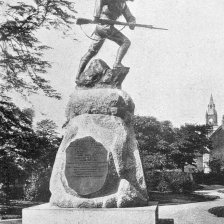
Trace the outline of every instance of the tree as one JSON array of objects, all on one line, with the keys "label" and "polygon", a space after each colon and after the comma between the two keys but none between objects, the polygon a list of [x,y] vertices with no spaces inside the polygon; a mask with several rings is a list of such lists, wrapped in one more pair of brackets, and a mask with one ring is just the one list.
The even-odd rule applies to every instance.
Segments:
[{"label": "tree", "polygon": [[139,148],[143,163],[144,169],[161,169],[159,170],[168,169],[179,168],[183,170],[185,165],[188,164],[194,165],[197,155],[202,154],[207,148],[211,149],[212,145],[208,137],[210,127],[205,125],[201,125],[187,124],[178,128],[173,128],[172,124],[168,121],[164,121],[160,122],[153,117],[135,116],[133,120],[133,124],[135,129],[137,139],[139,143]]},{"label": "tree", "polygon": [[171,143],[173,143],[175,139],[174,128],[171,122],[169,121],[164,121],[160,122],[161,135],[161,139],[165,141],[170,144]]},{"label": "tree", "polygon": [[[53,165],[55,156],[61,140],[56,131],[57,127],[53,121],[49,120],[43,120],[37,124],[37,128],[35,131],[33,128],[31,116],[33,114],[31,109],[20,110],[13,102],[6,98],[2,101],[0,101],[0,174],[0,183],[3,183],[8,202],[9,201],[11,193],[10,185],[14,184],[16,179],[25,179],[32,173],[40,173],[41,177],[47,178],[49,179],[49,168]],[[48,176],[46,177],[46,172]]]},{"label": "tree", "polygon": [[173,150],[171,156],[174,162],[177,166],[177,167],[182,169],[183,171],[186,164],[194,165],[195,164],[195,160],[198,154],[202,154],[205,150],[206,148],[210,148],[210,150],[212,146],[211,142],[208,137],[209,129],[209,127],[205,125],[186,124],[185,126],[181,126],[180,129],[175,129],[175,141],[172,145]]},{"label": "tree", "polygon": [[143,164],[145,170],[157,169],[172,168],[174,167],[173,162],[170,158],[170,154],[172,149],[171,145],[174,140],[174,133],[173,128],[171,122],[167,121],[159,122],[156,118],[152,117],[140,116],[134,116],[133,120],[133,124],[135,131],[137,140],[139,144],[139,149]]},{"label": "tree", "polygon": [[11,5],[4,1],[0,1],[0,7],[7,9],[0,14],[0,18],[4,18],[4,21],[0,25],[0,74],[2,82],[0,89],[1,94],[5,93],[9,90],[15,90],[22,94],[38,93],[41,89],[46,96],[53,97],[60,99],[60,95],[50,86],[49,81],[44,78],[42,74],[46,74],[47,70],[51,66],[49,62],[43,59],[43,54],[45,50],[49,49],[49,47],[41,43],[37,37],[36,33],[41,28],[49,29],[53,28],[61,30],[65,34],[70,30],[75,18],[75,10],[73,1],[67,0],[49,0],[15,1],[13,0]]},{"label": "tree", "polygon": [[142,116],[134,116],[133,119],[133,124],[135,131],[137,140],[138,140],[140,151],[141,153],[150,152],[156,151],[157,147],[158,137],[160,133],[160,122],[157,121],[156,118],[152,117]]},{"label": "tree", "polygon": [[58,127],[57,126],[53,120],[48,119],[44,119],[37,123],[36,127],[36,131],[40,136],[44,136],[48,138],[49,139],[51,139],[58,135],[57,130]]},{"label": "tree", "polygon": [[37,148],[39,153],[39,157],[34,160],[34,165],[28,179],[27,180],[24,188],[25,194],[26,199],[31,200],[49,201],[50,193],[49,188],[49,184],[52,167],[55,159],[56,153],[58,149],[61,139],[56,131],[57,127],[55,123],[52,120],[46,119],[37,123],[36,128],[36,139],[34,139]]},{"label": "tree", "polygon": [[36,152],[33,146],[33,139],[35,138],[35,134],[32,128],[32,123],[30,119],[14,104],[9,100],[4,99],[4,101],[0,101],[0,174],[0,182],[4,183],[6,194],[9,198],[10,192],[10,184],[14,184],[15,180],[26,173],[26,168],[31,162],[31,158],[36,156]]},{"label": "tree", "polygon": [[31,123],[33,123],[33,120],[35,116],[35,111],[31,108],[26,108],[21,111],[26,115],[26,117],[30,119]]},{"label": "tree", "polygon": [[39,167],[41,163],[44,168],[52,167],[54,162],[57,150],[61,141],[61,138],[57,132],[57,126],[54,121],[47,119],[45,119],[37,123],[36,128],[37,142],[37,146],[40,153],[40,155],[37,162],[38,162],[38,167]]},{"label": "tree", "polygon": [[0,179],[9,191],[9,184],[14,181],[18,173],[30,171],[36,167],[32,166],[39,161],[45,150],[50,149],[48,153],[53,150],[54,152],[52,158],[48,155],[44,155],[46,166],[52,163],[58,143],[58,139],[52,135],[56,133],[51,132],[51,137],[49,141],[46,135],[41,135],[41,132],[35,132],[32,127],[33,118],[34,114],[28,109],[21,111],[11,100],[7,95],[10,90],[16,91],[24,96],[42,91],[46,96],[60,99],[60,94],[50,86],[49,82],[44,75],[46,75],[47,71],[51,66],[50,62],[44,60],[44,52],[50,48],[39,41],[37,33],[39,29],[56,29],[62,31],[63,35],[67,35],[75,21],[75,12],[73,0],[26,0],[16,1],[12,0],[0,1],[0,8],[6,10],[0,10],[0,82],[0,174]]}]

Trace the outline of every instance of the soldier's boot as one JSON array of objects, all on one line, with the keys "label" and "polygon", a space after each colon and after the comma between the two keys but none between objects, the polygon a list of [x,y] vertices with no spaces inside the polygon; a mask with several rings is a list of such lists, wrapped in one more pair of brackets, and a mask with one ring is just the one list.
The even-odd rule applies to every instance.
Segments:
[{"label": "soldier's boot", "polygon": [[113,66],[113,68],[118,68],[125,67],[121,62],[128,50],[131,44],[130,40],[129,39],[125,39],[123,43],[119,48],[117,54],[116,60]]},{"label": "soldier's boot", "polygon": [[76,77],[76,81],[77,85],[79,83],[79,79],[82,73],[85,69],[90,60],[98,53],[95,51],[90,51],[90,50],[81,58],[78,71]]}]

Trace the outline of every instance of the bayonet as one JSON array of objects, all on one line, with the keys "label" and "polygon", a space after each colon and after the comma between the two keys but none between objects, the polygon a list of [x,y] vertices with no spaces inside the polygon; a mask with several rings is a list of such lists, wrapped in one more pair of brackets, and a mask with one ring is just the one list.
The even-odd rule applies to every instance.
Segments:
[{"label": "bayonet", "polygon": [[[128,26],[129,24],[125,22],[116,21],[114,20],[98,19],[96,21],[94,20],[83,18],[77,18],[76,23],[77,25],[94,24],[111,25],[119,25]],[[165,28],[161,28],[155,27],[152,25],[139,24],[135,24],[135,27],[139,27],[151,29],[165,30],[169,30]]]}]

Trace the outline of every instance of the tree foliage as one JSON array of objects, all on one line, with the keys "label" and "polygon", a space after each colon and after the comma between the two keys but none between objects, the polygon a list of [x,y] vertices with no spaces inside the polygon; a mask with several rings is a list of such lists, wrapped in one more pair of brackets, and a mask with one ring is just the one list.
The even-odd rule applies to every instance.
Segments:
[{"label": "tree foliage", "polygon": [[49,185],[50,178],[51,172],[55,158],[61,139],[58,135],[57,130],[56,132],[57,127],[53,120],[45,119],[37,123],[35,132],[36,136],[35,142],[38,149],[39,155],[34,161],[34,165],[32,171],[29,176],[24,187],[25,198],[29,200],[48,201],[50,196]]},{"label": "tree foliage", "polygon": [[199,125],[187,124],[178,128],[173,128],[172,124],[168,121],[164,121],[160,122],[154,117],[139,116],[134,116],[133,122],[136,134],[136,137],[139,143],[140,152],[143,162],[145,169],[169,169],[178,168],[183,169],[185,165],[190,164],[194,164],[196,159],[197,155],[202,154],[207,148],[211,148],[211,142],[208,137],[209,127],[204,125]]},{"label": "tree foliage", "polygon": [[36,172],[37,174],[40,170],[43,173],[51,167],[52,167],[55,157],[58,148],[61,140],[56,130],[57,126],[52,120],[43,120],[37,123],[37,127],[35,130],[32,123],[34,115],[32,109],[21,110],[13,103],[9,100],[3,99],[5,100],[0,101],[0,174],[0,183],[3,184],[7,197],[9,197],[11,193],[10,185],[14,185],[16,180],[26,178]]},{"label": "tree foliage", "polygon": [[206,150],[207,148],[211,149],[212,147],[211,141],[208,137],[208,134],[210,127],[209,127],[205,125],[200,125],[186,124],[185,126],[181,126],[179,129],[175,129],[175,141],[172,145],[173,150],[172,151],[172,158],[176,165],[183,170],[185,165],[188,164],[194,165],[197,155],[203,154]]},{"label": "tree foliage", "polygon": [[[18,164],[22,169],[24,162],[24,157],[29,153],[27,152],[30,148],[31,139],[34,134],[32,127],[32,123],[30,119],[17,107],[12,102],[8,101],[0,101],[0,114],[1,112],[0,121],[0,145],[2,154],[11,158],[10,160],[15,164]],[[4,156],[0,158],[2,159],[4,157]]]},{"label": "tree foliage", "polygon": [[173,167],[173,163],[170,158],[171,146],[174,140],[174,133],[172,125],[169,121],[159,122],[156,118],[152,117],[142,116],[134,116],[133,123],[135,129],[136,137],[138,141],[139,145],[140,154],[142,158],[144,167],[146,169],[158,169],[171,168]]},{"label": "tree foliage", "polygon": [[0,18],[0,111],[0,180],[9,190],[9,185],[14,182],[16,178],[39,168],[43,170],[49,169],[45,167],[52,166],[54,159],[60,140],[56,131],[56,126],[52,120],[45,120],[38,123],[36,129],[34,129],[33,120],[35,114],[32,109],[20,110],[7,96],[9,91],[13,90],[25,96],[30,94],[43,92],[46,96],[60,99],[60,94],[52,88],[46,77],[46,73],[51,66],[50,62],[44,59],[44,54],[50,47],[41,42],[38,36],[39,29],[53,29],[60,30],[65,36],[69,34],[75,21],[75,17],[74,0],[6,0],[0,1]]},{"label": "tree foliage", "polygon": [[0,101],[0,174],[0,182],[4,184],[6,191],[7,195],[9,195],[9,185],[14,183],[15,180],[26,173],[26,169],[28,165],[32,163],[32,158],[36,157],[36,151],[32,144],[35,134],[32,128],[32,123],[30,119],[17,107],[12,102],[4,100],[5,101]]},{"label": "tree foliage", "polygon": [[40,167],[40,163],[44,168],[52,167],[54,162],[57,150],[61,141],[61,138],[57,132],[57,126],[54,121],[47,119],[45,119],[37,123],[36,128],[37,142],[37,146],[40,153],[40,155],[37,161],[38,165],[38,167]]},{"label": "tree foliage", "polygon": [[35,116],[35,111],[31,108],[26,108],[22,110],[22,111],[29,120],[30,118],[30,120],[33,124],[33,120]]},{"label": "tree foliage", "polygon": [[36,93],[40,90],[42,90],[46,96],[53,97],[60,99],[60,95],[50,85],[48,80],[43,76],[51,66],[49,62],[43,59],[43,54],[45,50],[49,49],[49,47],[41,43],[37,36],[37,31],[41,28],[49,29],[53,28],[61,30],[65,34],[70,30],[75,18],[74,2],[69,0],[32,0],[28,1],[24,0],[22,1],[11,1],[11,4],[6,3],[10,1],[0,1],[0,6],[5,9],[0,15],[0,18],[4,18],[4,20],[0,25],[0,63],[1,91],[2,93],[12,89],[17,91],[22,94],[27,93]]}]

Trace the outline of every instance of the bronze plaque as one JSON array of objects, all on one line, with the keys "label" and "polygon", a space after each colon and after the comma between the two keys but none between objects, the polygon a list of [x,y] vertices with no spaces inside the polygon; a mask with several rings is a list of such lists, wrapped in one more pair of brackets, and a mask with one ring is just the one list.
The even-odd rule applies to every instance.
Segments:
[{"label": "bronze plaque", "polygon": [[95,141],[92,137],[86,137],[84,138],[78,139],[70,143],[66,150],[66,157],[65,174],[69,187],[76,191],[79,195],[87,195],[96,192],[102,188],[105,182],[108,171],[108,166],[107,157],[108,153],[104,146],[100,143]]}]

